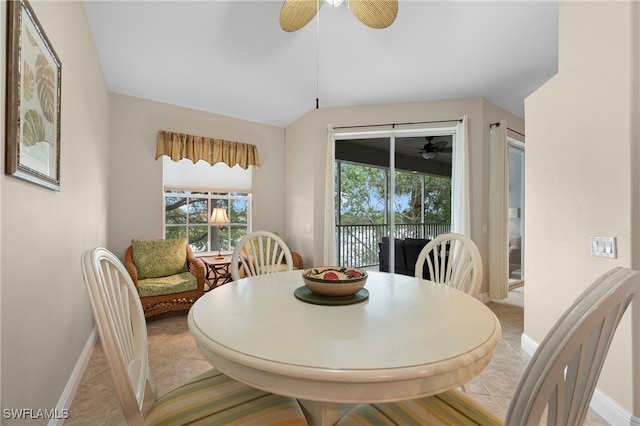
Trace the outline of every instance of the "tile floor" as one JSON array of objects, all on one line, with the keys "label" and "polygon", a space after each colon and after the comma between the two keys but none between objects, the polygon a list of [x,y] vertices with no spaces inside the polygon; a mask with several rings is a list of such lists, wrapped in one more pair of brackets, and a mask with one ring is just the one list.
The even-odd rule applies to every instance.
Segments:
[{"label": "tile floor", "polygon": [[[529,357],[520,347],[520,337],[523,330],[523,306],[524,286],[510,292],[510,297],[505,301],[488,303],[488,306],[497,314],[502,326],[503,336],[489,365],[470,385],[475,398],[504,419],[513,393]],[[180,315],[150,321],[148,325],[150,367],[160,395],[175,387],[181,382],[209,368],[210,364],[205,360],[196,347],[187,327],[186,315]],[[111,379],[103,351],[99,342],[93,352],[89,363],[70,409],[70,415],[65,425],[117,426],[126,424]],[[592,426],[608,425],[605,421],[593,412],[587,419],[587,425]]]}]

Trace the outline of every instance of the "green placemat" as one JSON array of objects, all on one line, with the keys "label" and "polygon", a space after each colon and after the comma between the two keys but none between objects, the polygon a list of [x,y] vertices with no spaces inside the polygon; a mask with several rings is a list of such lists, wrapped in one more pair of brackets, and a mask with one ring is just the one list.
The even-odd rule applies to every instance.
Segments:
[{"label": "green placemat", "polygon": [[355,304],[368,299],[369,293],[367,289],[363,288],[351,296],[341,297],[336,297],[324,296],[314,293],[305,286],[302,286],[297,288],[294,292],[296,298],[304,302],[312,304],[334,306]]}]

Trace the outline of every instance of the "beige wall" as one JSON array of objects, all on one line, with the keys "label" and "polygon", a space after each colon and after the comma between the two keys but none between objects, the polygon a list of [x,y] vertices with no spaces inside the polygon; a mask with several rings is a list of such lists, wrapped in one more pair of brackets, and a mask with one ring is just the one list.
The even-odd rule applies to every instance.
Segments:
[{"label": "beige wall", "polygon": [[[632,168],[638,168],[638,66],[638,13],[629,2],[581,2],[567,1],[560,4],[560,43],[559,74],[526,99],[526,130],[527,140],[525,172],[526,190],[526,227],[525,262],[526,266],[525,335],[539,343],[563,310],[598,276],[614,266],[632,266],[632,248],[637,247],[638,216],[632,213],[632,200],[637,196],[638,182],[632,182]],[[614,342],[598,386],[607,395],[631,411],[629,323],[625,320]],[[595,258],[590,255],[590,240],[593,235],[613,236],[617,238],[618,259]],[[632,113],[633,103],[637,109]]]},{"label": "beige wall", "polygon": [[284,150],[284,129],[276,127],[128,96],[112,94],[110,98],[110,188],[108,248],[121,258],[133,238],[138,239],[154,239],[163,238],[162,160],[154,158],[158,130],[165,130],[254,144],[258,147],[261,168],[253,174],[253,229],[265,229],[284,234],[285,222],[284,201],[285,197]]},{"label": "beige wall", "polygon": [[[287,222],[286,234],[303,256],[305,265],[319,265],[322,261],[324,237],[325,174],[327,125],[335,127],[390,123],[456,120],[465,115],[469,118],[469,140],[471,163],[471,236],[478,245],[485,263],[487,258],[487,232],[482,228],[488,226],[488,156],[489,124],[506,119],[510,128],[524,133],[524,120],[480,98],[430,101],[368,106],[323,108],[309,112],[286,129],[286,156],[287,196],[286,201]],[[485,267],[485,277],[481,292],[488,292],[487,276],[490,267]],[[442,127],[454,127],[456,123],[444,123]],[[311,225],[312,232],[307,232],[307,225]]]},{"label": "beige wall", "polygon": [[[68,380],[93,327],[93,321],[80,270],[80,255],[85,248],[106,244],[108,169],[108,94],[82,2],[33,1],[32,6],[62,63],[61,130],[61,192],[56,192],[4,175],[0,176],[1,216],[1,314],[2,408],[56,408]],[[0,1],[0,10],[3,38],[6,19],[6,1]],[[0,79],[4,88],[6,61],[4,53],[0,57]],[[3,92],[0,104],[0,117],[5,118],[5,97]],[[1,45],[4,50],[4,37]]]}]

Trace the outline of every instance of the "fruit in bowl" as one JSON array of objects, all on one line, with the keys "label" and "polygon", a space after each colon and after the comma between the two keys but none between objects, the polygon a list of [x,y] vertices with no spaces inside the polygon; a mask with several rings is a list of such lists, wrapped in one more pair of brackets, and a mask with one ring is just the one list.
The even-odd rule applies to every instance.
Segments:
[{"label": "fruit in bowl", "polygon": [[368,275],[366,271],[360,269],[334,266],[323,266],[304,270],[303,275],[303,279],[306,287],[314,293],[324,296],[341,297],[345,297],[352,296],[364,287]]}]

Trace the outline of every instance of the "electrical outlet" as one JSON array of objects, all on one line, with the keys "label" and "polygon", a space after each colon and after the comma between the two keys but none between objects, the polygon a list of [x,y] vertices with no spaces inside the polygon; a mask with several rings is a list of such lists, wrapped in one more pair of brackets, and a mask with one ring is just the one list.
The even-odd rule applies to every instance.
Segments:
[{"label": "electrical outlet", "polygon": [[616,238],[614,237],[593,236],[591,244],[591,252],[592,256],[610,258],[617,258]]}]

